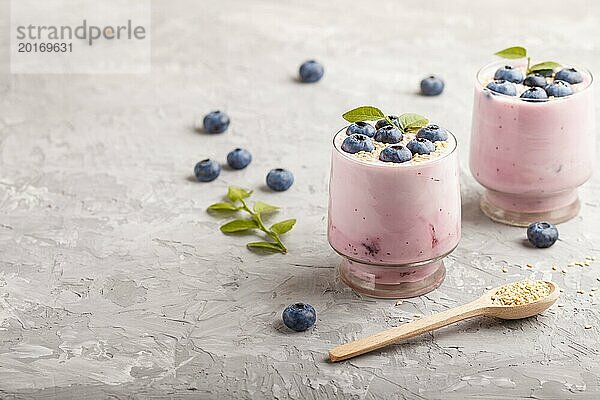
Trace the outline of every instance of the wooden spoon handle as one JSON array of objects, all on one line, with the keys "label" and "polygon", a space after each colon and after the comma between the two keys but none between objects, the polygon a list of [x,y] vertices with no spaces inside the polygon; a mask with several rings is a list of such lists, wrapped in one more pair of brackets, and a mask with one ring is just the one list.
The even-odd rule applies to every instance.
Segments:
[{"label": "wooden spoon handle", "polygon": [[415,321],[398,326],[361,339],[346,343],[334,348],[329,351],[329,357],[331,362],[335,362],[351,358],[398,342],[447,325],[469,318],[485,314],[486,306],[479,300],[454,308],[439,313],[426,316]]}]

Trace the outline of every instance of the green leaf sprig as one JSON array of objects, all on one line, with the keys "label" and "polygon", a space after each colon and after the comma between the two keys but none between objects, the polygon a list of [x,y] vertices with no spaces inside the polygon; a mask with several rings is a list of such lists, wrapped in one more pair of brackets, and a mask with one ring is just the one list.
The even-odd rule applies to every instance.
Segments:
[{"label": "green leaf sprig", "polygon": [[[372,106],[362,106],[344,113],[342,116],[345,120],[351,123],[367,121],[372,121],[381,119],[385,119],[390,125],[394,125],[390,118],[379,109]],[[425,117],[414,113],[406,113],[398,116],[400,128],[404,132],[412,132],[417,131],[428,124],[429,120]]]},{"label": "green leaf sprig", "polygon": [[547,61],[531,65],[531,58],[528,54],[526,49],[521,46],[514,46],[499,51],[493,54],[506,59],[512,59],[527,58],[527,65],[526,74],[536,73],[541,74],[546,76],[552,74],[554,70],[561,67],[561,64],[553,61]]},{"label": "green leaf sprig", "polygon": [[267,237],[273,240],[272,242],[266,241],[252,242],[247,244],[247,248],[264,250],[282,253],[287,253],[287,249],[281,240],[280,236],[290,231],[296,223],[296,219],[289,219],[278,222],[272,225],[268,228],[264,225],[263,217],[278,211],[279,207],[260,201],[255,201],[251,209],[246,200],[253,192],[248,190],[232,186],[228,188],[227,197],[229,201],[217,203],[210,205],[207,210],[217,212],[231,212],[244,211],[250,214],[251,219],[236,219],[226,223],[219,228],[224,233],[231,233],[244,232],[254,230],[259,230],[265,233]]}]

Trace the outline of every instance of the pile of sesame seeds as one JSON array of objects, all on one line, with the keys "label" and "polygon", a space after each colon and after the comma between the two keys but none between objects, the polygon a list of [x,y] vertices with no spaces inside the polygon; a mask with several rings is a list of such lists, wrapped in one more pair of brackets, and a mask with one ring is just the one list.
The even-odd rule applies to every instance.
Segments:
[{"label": "pile of sesame seeds", "polygon": [[537,280],[533,281],[529,280],[523,280],[503,286],[494,293],[491,298],[493,303],[507,306],[529,304],[547,296],[551,293],[551,288],[545,281]]}]

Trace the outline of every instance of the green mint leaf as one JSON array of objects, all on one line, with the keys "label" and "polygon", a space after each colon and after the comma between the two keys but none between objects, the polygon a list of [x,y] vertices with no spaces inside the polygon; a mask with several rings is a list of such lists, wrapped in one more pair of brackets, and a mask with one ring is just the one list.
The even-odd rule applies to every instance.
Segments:
[{"label": "green mint leaf", "polygon": [[255,249],[266,250],[276,252],[285,253],[284,249],[283,249],[278,245],[274,243],[266,242],[251,242],[246,245],[247,247],[251,249]]},{"label": "green mint leaf", "polygon": [[245,189],[233,186],[229,186],[227,196],[232,202],[235,202],[248,197],[252,194],[252,191],[249,191]]},{"label": "green mint leaf", "polygon": [[408,113],[400,115],[399,120],[400,126],[402,130],[406,132],[411,131],[415,131],[427,125],[429,121],[426,117],[413,113]]},{"label": "green mint leaf", "polygon": [[[385,114],[379,109],[375,107],[369,106],[362,106],[349,111],[343,114],[342,117],[347,121],[351,123],[365,121],[371,121],[378,120],[382,118],[386,118]],[[391,121],[389,121],[391,125]]]},{"label": "green mint leaf", "polygon": [[502,50],[495,53],[494,54],[500,57],[507,59],[515,59],[527,57],[527,52],[525,48],[520,46],[516,46],[514,47],[510,47]]},{"label": "green mint leaf", "polygon": [[236,206],[230,203],[226,202],[221,202],[223,203],[217,203],[210,205],[207,209],[207,210],[212,211],[237,211],[238,209]]},{"label": "green mint leaf", "polygon": [[540,71],[551,70],[553,70],[561,67],[562,65],[556,62],[552,61],[547,61],[545,62],[539,63],[534,65],[529,68],[528,73],[532,73]]},{"label": "green mint leaf", "polygon": [[253,206],[253,209],[255,213],[260,214],[264,214],[276,212],[279,210],[279,207],[268,204],[260,201],[256,201]]},{"label": "green mint leaf", "polygon": [[278,234],[283,234],[291,230],[295,224],[296,223],[296,219],[289,219],[276,223],[270,227],[270,230]]},{"label": "green mint leaf", "polygon": [[234,220],[227,223],[221,226],[220,229],[222,232],[227,233],[239,232],[258,228],[258,225],[255,220],[245,220],[237,219],[239,220]]}]

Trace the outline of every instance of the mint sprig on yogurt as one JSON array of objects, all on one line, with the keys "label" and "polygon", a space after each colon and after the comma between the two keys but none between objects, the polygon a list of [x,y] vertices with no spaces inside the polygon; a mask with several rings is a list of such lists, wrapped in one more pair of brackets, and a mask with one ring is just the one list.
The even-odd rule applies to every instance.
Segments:
[{"label": "mint sprig on yogurt", "polygon": [[228,188],[227,197],[228,201],[216,203],[209,206],[207,211],[216,212],[232,212],[243,211],[249,214],[251,218],[245,219],[235,219],[226,223],[219,228],[225,234],[236,233],[242,233],[257,230],[262,231],[270,241],[265,241],[251,242],[246,245],[249,249],[283,253],[287,253],[287,249],[281,240],[281,236],[291,230],[296,223],[296,219],[287,219],[276,223],[267,228],[265,224],[264,219],[270,214],[278,212],[279,207],[260,201],[255,201],[251,208],[246,200],[254,192],[238,187],[232,186]]},{"label": "mint sprig on yogurt", "polygon": [[351,123],[370,121],[374,121],[382,119],[386,120],[390,126],[398,126],[402,132],[415,132],[424,127],[430,122],[427,118],[415,113],[406,113],[397,117],[397,122],[393,121],[396,117],[384,114],[381,110],[376,107],[370,106],[361,106],[344,113],[342,116],[345,120]]},{"label": "mint sprig on yogurt", "polygon": [[552,61],[546,61],[532,65],[531,64],[531,58],[528,53],[525,47],[519,46],[514,46],[499,51],[493,54],[506,59],[514,59],[527,58],[527,63],[526,74],[528,75],[534,73],[545,75],[551,75],[555,69],[560,68],[562,64]]}]

